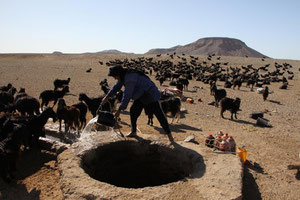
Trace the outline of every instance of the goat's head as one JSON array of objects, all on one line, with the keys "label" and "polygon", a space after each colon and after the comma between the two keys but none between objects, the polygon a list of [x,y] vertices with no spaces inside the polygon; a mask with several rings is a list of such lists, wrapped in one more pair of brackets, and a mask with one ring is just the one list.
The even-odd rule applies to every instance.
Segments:
[{"label": "goat's head", "polygon": [[80,93],[79,96],[79,101],[83,101],[85,99],[86,95],[84,93]]},{"label": "goat's head", "polygon": [[69,86],[64,86],[63,91],[66,93],[70,92],[69,91]]},{"label": "goat's head", "polygon": [[22,88],[22,86],[18,92],[21,93],[25,92],[25,88]]}]

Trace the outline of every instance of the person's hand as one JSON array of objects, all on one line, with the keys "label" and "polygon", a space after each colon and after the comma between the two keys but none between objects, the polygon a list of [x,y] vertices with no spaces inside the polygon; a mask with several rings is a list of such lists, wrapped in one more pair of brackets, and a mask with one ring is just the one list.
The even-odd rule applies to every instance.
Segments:
[{"label": "person's hand", "polygon": [[107,95],[102,99],[102,100],[100,104],[100,108],[101,107],[106,103],[107,103],[107,102],[109,98]]},{"label": "person's hand", "polygon": [[120,115],[121,110],[118,109],[115,114],[115,119],[118,119]]}]

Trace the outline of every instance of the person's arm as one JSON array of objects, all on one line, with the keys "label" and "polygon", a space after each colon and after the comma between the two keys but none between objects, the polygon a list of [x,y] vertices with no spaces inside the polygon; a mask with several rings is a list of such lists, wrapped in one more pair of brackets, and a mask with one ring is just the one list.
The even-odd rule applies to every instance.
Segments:
[{"label": "person's arm", "polygon": [[137,80],[136,77],[130,77],[125,83],[125,87],[122,100],[121,101],[119,108],[119,110],[125,110],[127,107],[131,98],[132,98],[134,92],[134,88],[135,90]]},{"label": "person's arm", "polygon": [[136,83],[136,80],[137,79],[128,81],[125,83],[125,87],[122,100],[121,101],[120,105],[118,109],[115,113],[115,118],[118,119],[120,115],[121,111],[126,109],[133,94]]},{"label": "person's arm", "polygon": [[121,81],[117,81],[115,85],[111,88],[107,94],[102,100],[102,101],[100,105],[100,107],[104,105],[104,104],[108,102],[109,97],[113,96],[115,94],[121,89],[123,85]]}]

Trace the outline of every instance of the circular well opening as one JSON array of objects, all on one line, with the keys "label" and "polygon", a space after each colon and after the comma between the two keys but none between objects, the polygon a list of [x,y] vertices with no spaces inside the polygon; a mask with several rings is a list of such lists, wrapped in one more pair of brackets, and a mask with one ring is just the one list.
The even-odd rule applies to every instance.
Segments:
[{"label": "circular well opening", "polygon": [[157,144],[153,144],[145,142],[129,141],[119,141],[116,142],[105,144],[87,152],[82,158],[81,166],[89,176],[99,181],[108,183],[119,187],[130,188],[141,188],[151,186],[158,186],[181,180],[190,175],[193,169],[193,157],[186,151],[181,151]]}]

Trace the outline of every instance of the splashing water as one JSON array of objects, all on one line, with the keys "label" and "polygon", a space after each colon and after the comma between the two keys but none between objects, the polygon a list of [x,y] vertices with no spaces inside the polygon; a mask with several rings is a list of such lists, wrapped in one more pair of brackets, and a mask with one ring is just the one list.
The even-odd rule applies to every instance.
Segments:
[{"label": "splashing water", "polygon": [[95,117],[91,119],[87,124],[83,130],[81,134],[81,137],[88,134],[92,132],[93,125],[97,122],[97,117]]}]

